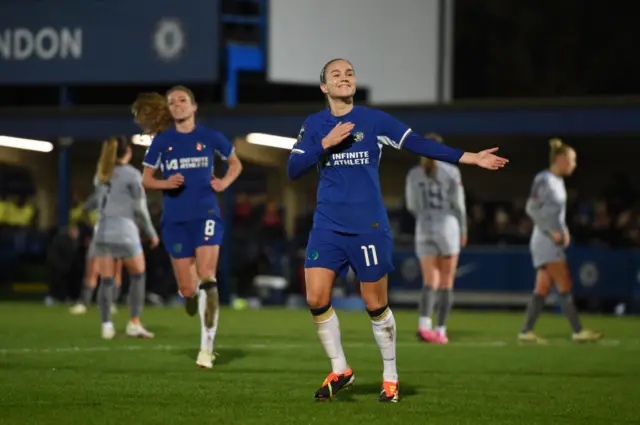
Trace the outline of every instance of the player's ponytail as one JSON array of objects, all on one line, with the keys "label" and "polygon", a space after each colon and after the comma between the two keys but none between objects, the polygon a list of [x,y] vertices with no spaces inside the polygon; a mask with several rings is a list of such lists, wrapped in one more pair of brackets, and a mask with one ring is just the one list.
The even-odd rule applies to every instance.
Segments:
[{"label": "player's ponytail", "polygon": [[118,151],[119,143],[117,138],[112,137],[103,142],[97,168],[97,174],[98,180],[102,183],[106,183],[110,181],[118,156]]},{"label": "player's ponytail", "polygon": [[[435,179],[435,175],[437,167],[437,162],[430,158],[425,157],[421,157],[420,161],[421,165],[424,169],[428,177]],[[434,133],[430,133],[425,135],[426,138],[437,141],[437,142],[441,143],[444,141],[440,135]]]},{"label": "player's ponytail", "polygon": [[557,138],[553,138],[549,140],[550,150],[550,164],[553,164],[558,156],[566,154],[568,151],[572,149],[569,145],[565,144],[561,139]]},{"label": "player's ponytail", "polygon": [[145,134],[155,135],[171,127],[175,123],[171,115],[166,97],[158,93],[140,93],[132,105],[131,110],[134,116],[134,120],[140,127]]}]

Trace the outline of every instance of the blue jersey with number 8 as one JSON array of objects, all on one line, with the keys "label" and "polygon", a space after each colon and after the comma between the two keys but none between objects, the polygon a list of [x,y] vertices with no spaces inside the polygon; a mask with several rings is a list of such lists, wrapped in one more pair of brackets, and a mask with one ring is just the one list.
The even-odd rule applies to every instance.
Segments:
[{"label": "blue jersey with number 8", "polygon": [[185,258],[194,257],[197,248],[203,246],[221,245],[223,235],[223,228],[217,196],[211,187],[215,154],[225,160],[231,156],[234,150],[233,145],[219,132],[198,125],[191,133],[180,133],[173,128],[156,135],[144,158],[143,165],[154,169],[160,168],[165,179],[178,172],[184,176],[184,184],[178,189],[163,191],[162,239],[166,249],[172,258]]}]

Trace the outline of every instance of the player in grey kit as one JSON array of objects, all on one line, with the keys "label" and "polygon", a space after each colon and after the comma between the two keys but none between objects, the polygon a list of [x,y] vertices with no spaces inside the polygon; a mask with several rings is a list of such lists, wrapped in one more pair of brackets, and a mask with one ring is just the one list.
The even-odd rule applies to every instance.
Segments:
[{"label": "player in grey kit", "polygon": [[572,327],[574,341],[583,342],[594,341],[602,338],[602,333],[584,329],[581,324],[571,295],[572,281],[564,250],[570,245],[570,234],[565,221],[567,196],[563,178],[572,174],[576,167],[576,151],[558,139],[551,139],[550,144],[550,168],[541,172],[536,175],[525,210],[535,225],[530,241],[530,248],[534,267],[538,270],[534,293],[527,309],[524,327],[518,337],[520,342],[546,343],[547,341],[537,336],[533,331],[535,323],[544,305],[544,302],[554,283],[556,284],[564,313]]},{"label": "player in grey kit", "polygon": [[[417,336],[423,341],[439,344],[449,343],[446,333],[446,322],[453,304],[453,286],[460,249],[467,244],[467,227],[464,189],[462,185],[460,172],[457,166],[423,157],[420,165],[411,169],[407,176],[405,190],[407,210],[416,218],[415,242],[416,254],[420,260],[423,279],[423,286],[419,304],[419,320]],[[432,328],[432,316],[437,297],[438,301],[437,328]],[[442,142],[440,135],[430,134],[425,137]]]},{"label": "player in grey kit", "polygon": [[[99,274],[95,257],[95,242],[92,236],[85,258],[85,270],[79,299],[69,310],[72,315],[82,315],[86,314],[89,307],[99,280]],[[119,297],[122,280],[122,259],[116,260],[116,270],[113,300],[113,304],[111,308],[111,314],[117,313],[116,303]],[[87,213],[98,208],[98,199],[95,191],[83,204],[83,212]]]},{"label": "player in grey kit", "polygon": [[142,231],[150,238],[152,248],[158,245],[159,241],[148,211],[141,172],[128,164],[131,158],[132,150],[129,140],[123,137],[112,137],[104,142],[98,165],[96,187],[99,211],[93,239],[95,254],[101,278],[101,284],[98,291],[98,304],[100,308],[102,324],[102,338],[111,340],[116,334],[111,318],[111,308],[116,271],[116,259],[121,258],[130,275],[129,303],[131,317],[126,329],[126,334],[133,337],[152,338],[153,334],[144,329],[140,322],[140,317],[144,303],[146,278],[145,273],[145,260],[135,217],[140,217]]}]

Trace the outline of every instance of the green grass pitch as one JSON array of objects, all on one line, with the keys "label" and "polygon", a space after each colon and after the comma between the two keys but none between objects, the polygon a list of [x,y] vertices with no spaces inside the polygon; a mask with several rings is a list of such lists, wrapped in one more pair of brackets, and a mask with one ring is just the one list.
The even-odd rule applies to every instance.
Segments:
[{"label": "green grass pitch", "polygon": [[[416,316],[413,311],[396,310],[401,398],[399,404],[379,404],[376,400],[380,388],[382,363],[366,313],[339,312],[345,351],[356,376],[355,387],[338,395],[333,403],[316,403],[311,396],[331,369],[318,340],[308,312],[290,310],[222,311],[216,349],[221,354],[213,371],[196,368],[195,361],[200,339],[198,319],[188,317],[181,309],[145,309],[144,322],[156,335],[155,340],[135,340],[120,336],[112,341],[101,341],[98,314],[94,307],[86,316],[72,317],[65,308],[28,304],[0,303],[0,423],[13,425],[42,424],[170,424],[278,424],[474,424],[637,424],[640,420],[640,319],[584,316],[585,326],[606,331],[605,339],[598,344],[578,345],[571,342],[568,324],[560,315],[548,314],[541,318],[537,331],[552,341],[549,346],[520,346],[514,339],[523,321],[520,314],[484,312],[454,312],[449,325],[451,344],[445,347],[422,344],[415,339]],[[122,332],[126,323],[126,310],[123,306],[114,321]]]}]

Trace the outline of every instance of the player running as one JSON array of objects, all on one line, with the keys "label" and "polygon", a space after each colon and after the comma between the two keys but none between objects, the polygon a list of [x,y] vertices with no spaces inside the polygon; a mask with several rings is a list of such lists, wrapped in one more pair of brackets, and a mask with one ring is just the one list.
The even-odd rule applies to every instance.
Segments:
[{"label": "player running", "polygon": [[320,76],[320,89],[326,96],[329,108],[308,117],[304,122],[290,156],[287,170],[289,179],[297,179],[315,166],[319,171],[319,183],[313,229],[309,236],[305,265],[305,274],[307,301],[321,342],[332,364],[332,370],[314,396],[318,400],[331,400],[340,390],[354,383],[354,374],[347,362],[342,348],[338,318],[330,303],[332,287],[336,276],[343,274],[351,267],[361,282],[361,293],[372,322],[374,336],[382,355],[384,368],[382,390],[378,398],[380,402],[397,402],[399,398],[399,383],[396,365],[396,325],[387,297],[387,274],[393,270],[392,260],[393,238],[379,183],[379,169],[382,147],[386,145],[398,149],[403,148],[415,153],[447,162],[473,164],[490,169],[499,169],[508,161],[493,155],[497,148],[476,153],[465,153],[420,136],[391,116],[381,111],[354,105],[353,98],[356,88],[356,79],[352,63],[342,59],[333,59],[323,67]]},{"label": "player running", "polygon": [[[423,286],[419,304],[418,338],[424,341],[439,344],[447,344],[446,322],[453,304],[453,286],[460,250],[467,244],[467,230],[465,196],[459,169],[456,165],[422,157],[419,165],[411,169],[407,176],[405,191],[407,209],[416,219],[415,242],[416,255],[420,259],[423,281]],[[432,317],[437,298],[438,303],[437,327],[432,329]],[[425,136],[442,143],[442,139],[438,135],[433,134]]]},{"label": "player running", "polygon": [[104,142],[98,165],[96,180],[96,193],[99,211],[92,242],[94,246],[94,255],[101,278],[97,299],[100,310],[102,323],[102,338],[111,339],[116,335],[111,315],[117,267],[116,260],[121,259],[130,276],[129,298],[130,318],[126,328],[126,335],[134,337],[153,338],[153,333],[147,331],[140,322],[140,318],[144,304],[146,279],[145,260],[137,224],[136,217],[140,218],[142,230],[150,239],[152,248],[158,245],[159,240],[149,214],[140,171],[129,165],[132,154],[131,142],[123,136],[109,138]]},{"label": "player running", "polygon": [[581,324],[571,295],[572,281],[564,250],[570,245],[570,233],[565,221],[567,195],[563,178],[571,175],[576,167],[576,151],[558,139],[551,139],[550,144],[550,168],[541,172],[536,175],[526,206],[526,212],[535,224],[530,241],[533,266],[537,269],[537,274],[534,292],[527,309],[524,326],[517,339],[522,342],[547,343],[545,339],[539,337],[532,331],[537,319],[544,306],[545,299],[555,282],[557,286],[563,311],[573,330],[572,340],[579,342],[596,341],[604,334],[584,329]]},{"label": "player running", "polygon": [[[199,312],[201,320],[201,346],[196,363],[202,368],[212,368],[215,360],[214,341],[218,323],[219,301],[216,272],[224,230],[216,193],[224,191],[241,173],[242,165],[231,143],[219,132],[195,124],[196,102],[193,93],[187,87],[177,86],[169,90],[165,96],[155,93],[147,93],[139,95],[132,108],[136,121],[147,134],[155,135],[144,159],[143,181],[145,188],[163,190],[162,238],[170,257],[181,295],[186,298],[187,313],[192,316]],[[221,180],[213,175],[215,153],[230,164],[226,174]],[[153,176],[158,168],[162,169],[163,178],[159,179]]]}]

